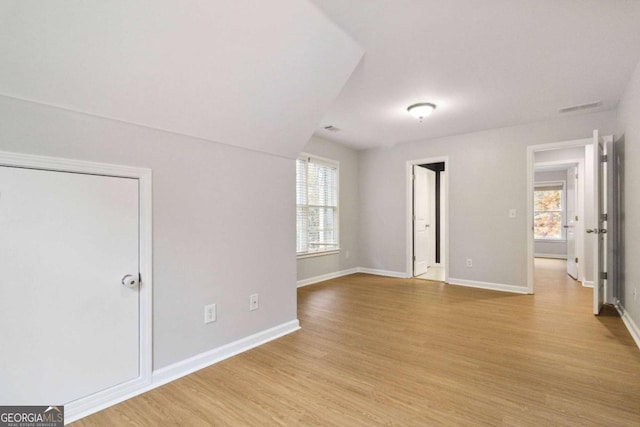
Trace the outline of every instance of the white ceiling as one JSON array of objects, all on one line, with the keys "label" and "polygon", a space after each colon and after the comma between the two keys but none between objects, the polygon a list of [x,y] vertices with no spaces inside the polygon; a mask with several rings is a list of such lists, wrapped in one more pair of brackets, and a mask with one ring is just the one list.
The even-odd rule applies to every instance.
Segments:
[{"label": "white ceiling", "polygon": [[187,2],[171,0],[55,0],[2,0],[0,6],[0,94],[228,144],[295,158],[310,138],[325,111],[338,94],[364,52],[352,39],[309,2],[297,0],[273,0],[266,2],[251,0],[191,0]]},{"label": "white ceiling", "polygon": [[[359,149],[400,143],[560,117],[559,108],[602,100],[601,107],[568,114],[579,114],[615,108],[640,56],[640,1],[631,0],[311,0],[365,49],[364,57],[316,130],[317,134]],[[406,112],[406,106],[419,102],[433,102],[438,106],[434,114],[421,123]],[[328,124],[342,129],[338,133],[322,130]]]}]

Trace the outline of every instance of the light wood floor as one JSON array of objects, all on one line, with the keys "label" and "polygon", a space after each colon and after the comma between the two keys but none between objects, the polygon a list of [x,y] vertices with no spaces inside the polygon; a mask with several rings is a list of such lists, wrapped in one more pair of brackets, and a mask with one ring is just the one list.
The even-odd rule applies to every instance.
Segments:
[{"label": "light wood floor", "polygon": [[161,425],[300,426],[361,426],[384,425],[413,426],[450,425],[576,426],[580,425],[619,426],[640,425],[640,352],[618,317],[594,317],[591,313],[591,291],[570,279],[552,263],[536,270],[536,296],[518,295],[453,286],[416,279],[404,280],[357,274],[299,289],[299,318],[304,329],[78,421],[75,426],[157,426]]}]

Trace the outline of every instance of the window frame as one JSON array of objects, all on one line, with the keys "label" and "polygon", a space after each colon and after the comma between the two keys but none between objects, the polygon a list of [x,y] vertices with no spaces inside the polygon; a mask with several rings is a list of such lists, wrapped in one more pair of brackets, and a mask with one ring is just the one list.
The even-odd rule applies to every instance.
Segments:
[{"label": "window frame", "polygon": [[[322,157],[308,153],[302,151],[295,161],[302,160],[308,163],[314,163],[320,165],[331,167],[336,169],[336,185],[335,230],[335,247],[330,249],[311,252],[298,252],[296,247],[296,259],[301,259],[340,253],[340,162],[332,159]],[[298,180],[296,167],[296,193]],[[297,202],[297,192],[296,195],[296,211],[299,206]],[[296,240],[298,235],[297,223],[296,226]],[[309,200],[307,196],[307,202],[306,206],[309,207]],[[308,178],[307,180],[307,194],[308,192]]]},{"label": "window frame", "polygon": [[566,225],[566,180],[557,180],[555,181],[538,181],[534,182],[533,191],[534,200],[533,207],[534,205],[533,216],[535,221],[535,217],[536,213],[541,212],[553,212],[551,211],[539,211],[535,210],[535,195],[536,191],[542,191],[546,187],[561,187],[561,207],[560,211],[561,217],[561,237],[557,238],[536,238],[535,231],[535,222],[534,223],[533,233],[534,241],[537,242],[558,243],[562,243],[566,242],[566,228],[563,227]]}]

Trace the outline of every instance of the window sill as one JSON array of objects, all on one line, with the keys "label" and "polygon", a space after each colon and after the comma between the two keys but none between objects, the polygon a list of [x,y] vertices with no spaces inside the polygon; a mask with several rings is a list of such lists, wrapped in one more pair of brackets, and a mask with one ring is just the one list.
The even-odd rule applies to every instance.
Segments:
[{"label": "window sill", "polygon": [[306,253],[298,254],[296,255],[296,259],[301,259],[310,258],[328,255],[339,254],[340,252],[340,248],[332,250],[319,252]]},{"label": "window sill", "polygon": [[537,243],[566,243],[566,239],[534,239],[534,242]]}]

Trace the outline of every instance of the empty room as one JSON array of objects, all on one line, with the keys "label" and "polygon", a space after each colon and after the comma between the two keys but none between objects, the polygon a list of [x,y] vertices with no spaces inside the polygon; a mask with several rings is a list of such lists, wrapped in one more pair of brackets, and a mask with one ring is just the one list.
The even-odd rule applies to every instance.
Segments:
[{"label": "empty room", "polygon": [[640,126],[640,2],[635,0],[404,0],[144,1],[2,0],[0,8],[0,302],[0,425],[153,426],[157,425],[216,426],[640,425]]}]

